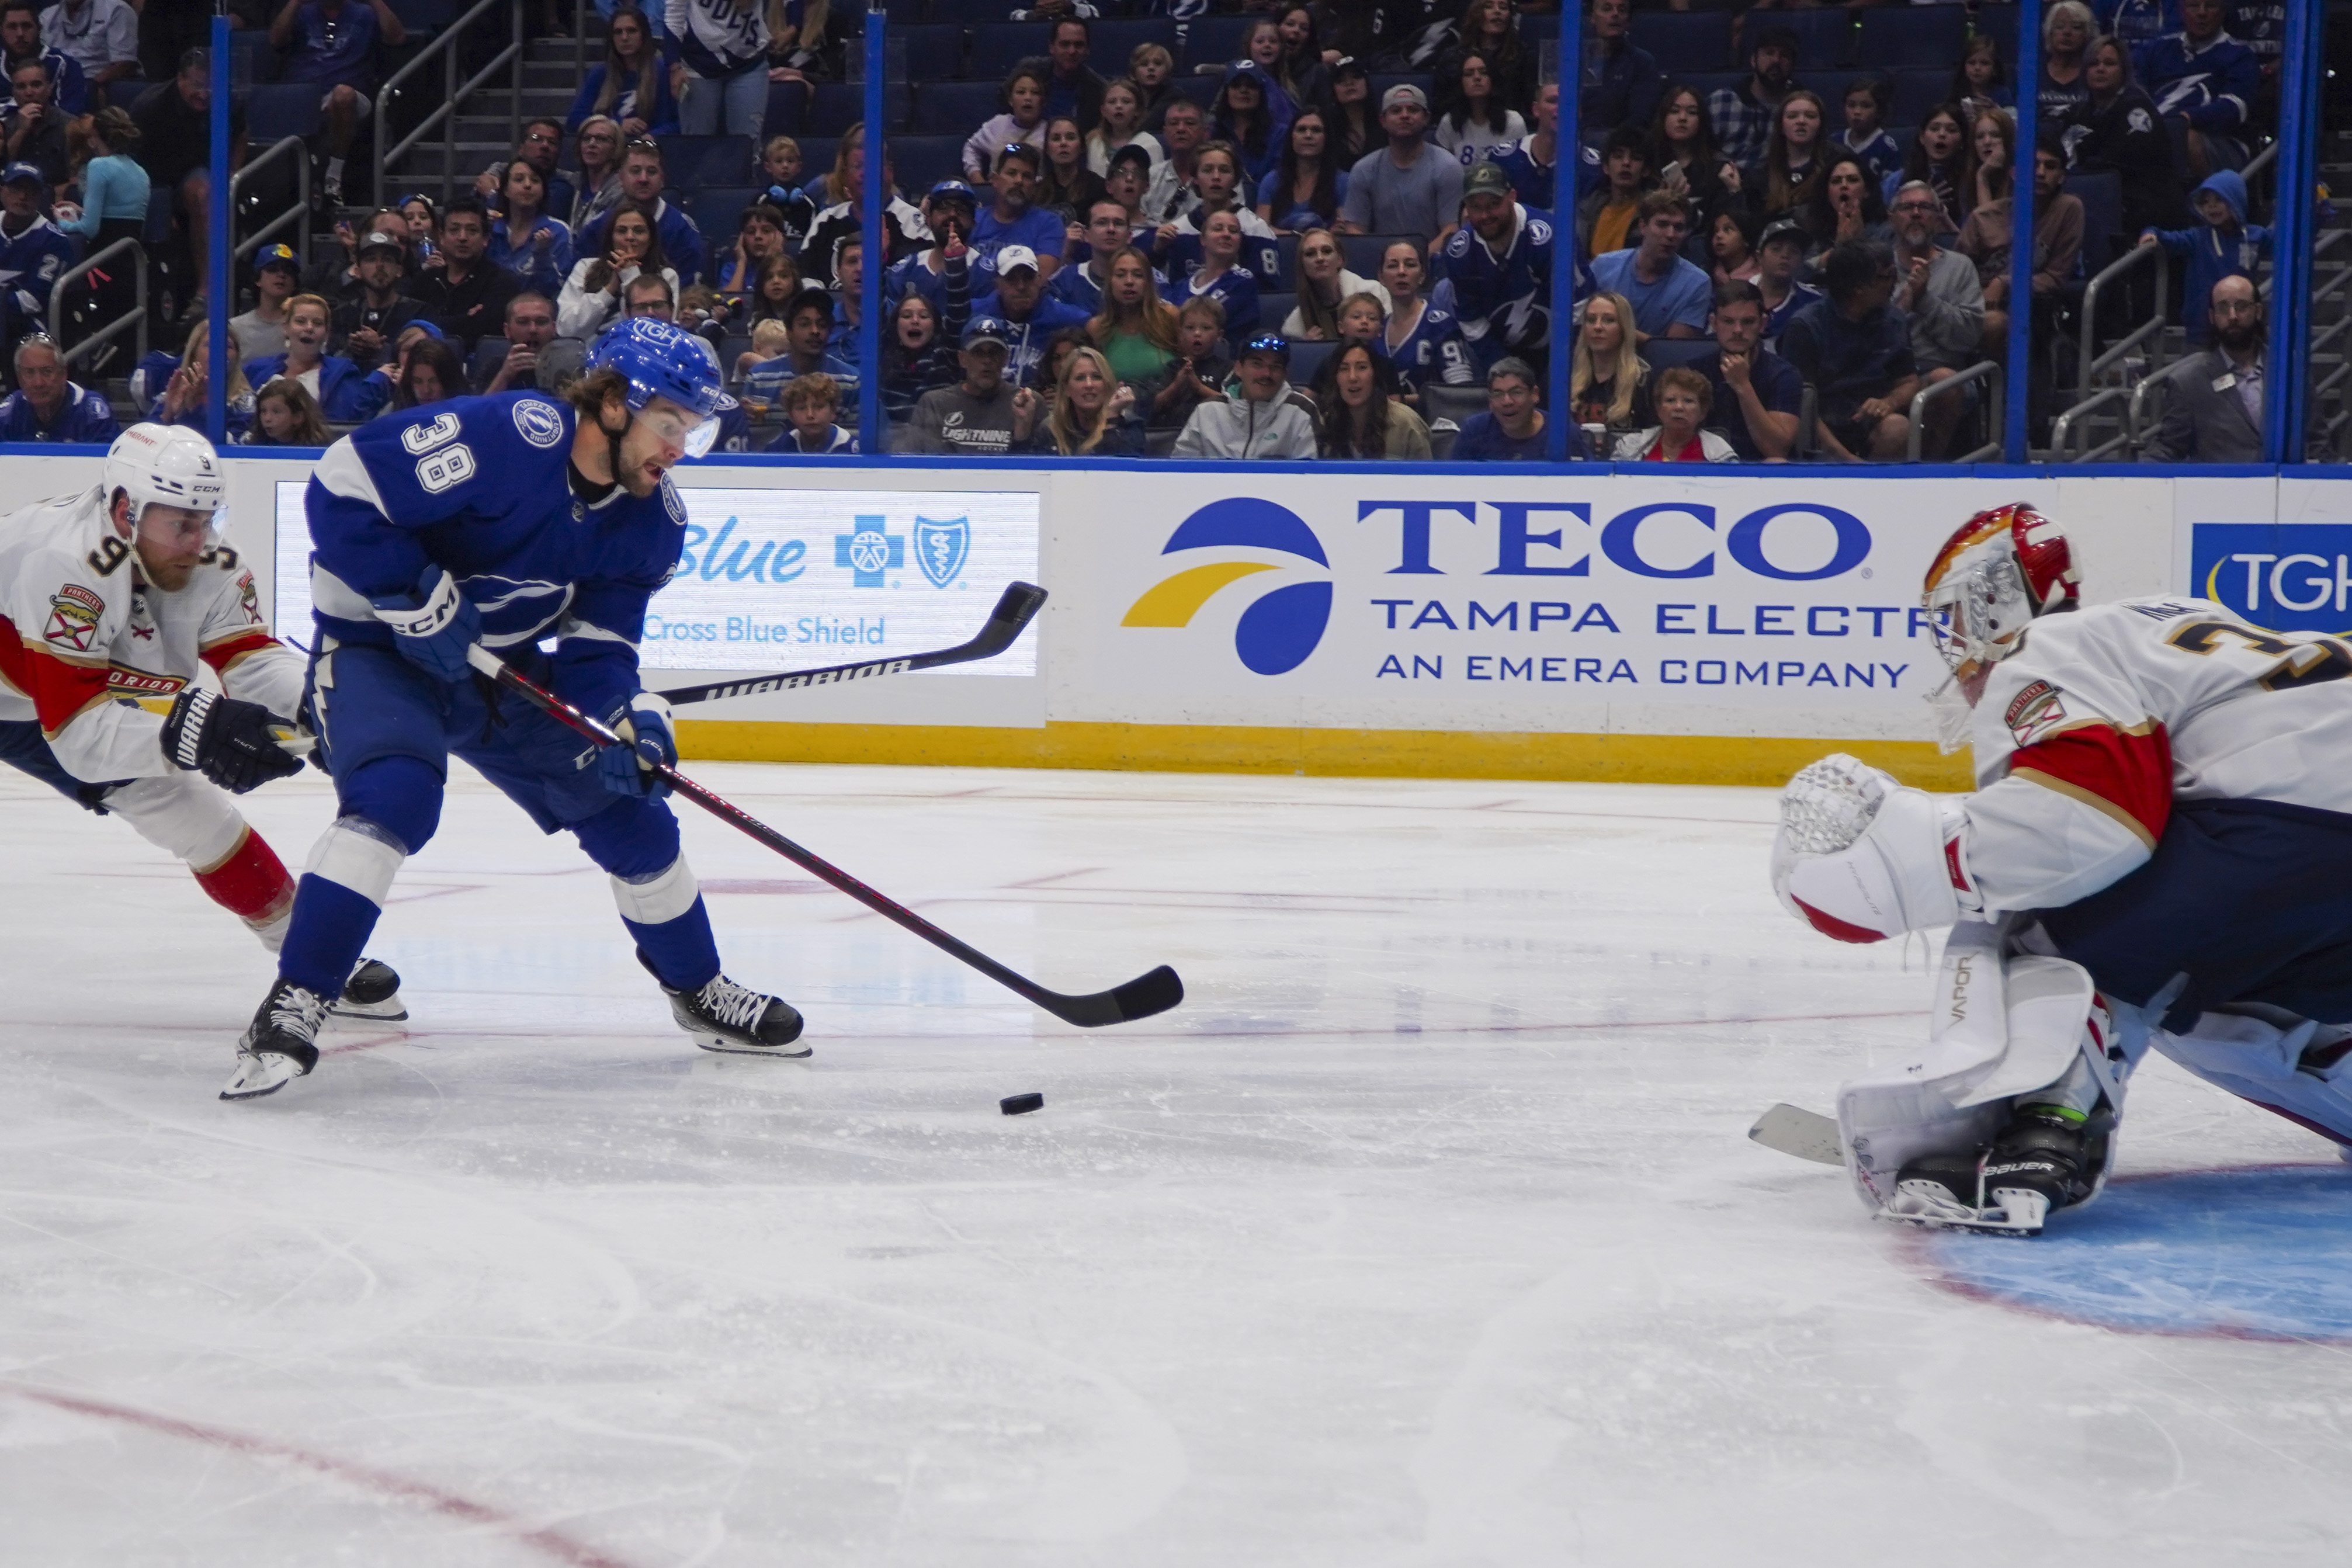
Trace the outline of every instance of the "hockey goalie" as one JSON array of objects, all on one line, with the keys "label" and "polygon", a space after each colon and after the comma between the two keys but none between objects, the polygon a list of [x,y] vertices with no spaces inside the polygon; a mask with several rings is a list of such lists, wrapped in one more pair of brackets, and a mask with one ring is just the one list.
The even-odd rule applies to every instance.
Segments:
[{"label": "hockey goalie", "polygon": [[1927,574],[1925,597],[1950,678],[1933,699],[1947,751],[1972,743],[1977,790],[1962,796],[1927,795],[1843,754],[1807,766],[1786,788],[1770,876],[1784,907],[1829,937],[1858,943],[1950,926],[1922,1055],[1841,1087],[1837,1142],[1858,1194],[1883,1216],[1934,1226],[2035,1236],[2051,1212],[2090,1202],[2108,1174],[2132,1069],[2151,1047],[2198,1077],[2331,1139],[2352,1156],[2352,638],[2263,630],[2208,600],[2149,597],[2084,607],[2071,548],[2059,524],[2020,504],[1978,514],[1948,539]]}]

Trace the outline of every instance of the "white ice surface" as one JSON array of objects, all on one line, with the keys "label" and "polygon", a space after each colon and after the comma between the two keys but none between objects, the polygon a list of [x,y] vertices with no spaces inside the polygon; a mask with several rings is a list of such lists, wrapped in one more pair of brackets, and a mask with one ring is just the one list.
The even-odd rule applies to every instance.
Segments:
[{"label": "white ice surface", "polygon": [[[688,808],[685,826],[732,973],[800,1003],[817,1052],[806,1065],[703,1056],[674,1030],[585,861],[463,773],[436,840],[402,877],[373,947],[407,976],[408,1030],[341,1031],[317,1075],[261,1103],[214,1099],[270,966],[247,936],[125,828],[0,775],[0,851],[10,872],[0,1089],[0,1563],[15,1565],[532,1563],[1404,1568],[1580,1564],[2343,1563],[2352,1553],[2352,1350],[2126,1333],[2023,1315],[1930,1284],[1906,1234],[1870,1223],[1836,1173],[1751,1147],[1744,1128],[1774,1099],[1826,1107],[1835,1082],[1920,1029],[1922,954],[1833,945],[1783,917],[1763,881],[1772,797],[1746,790],[703,765],[692,770],[756,814],[1047,984],[1087,990],[1172,962],[1191,994],[1175,1015],[1093,1035],[1058,1026]],[[2321,1141],[2154,1063],[2137,1088],[2122,1165],[2140,1172],[2328,1158]],[[314,775],[247,797],[250,816],[297,866],[331,805]],[[1034,1089],[1045,1111],[1007,1120],[997,1099]]]}]

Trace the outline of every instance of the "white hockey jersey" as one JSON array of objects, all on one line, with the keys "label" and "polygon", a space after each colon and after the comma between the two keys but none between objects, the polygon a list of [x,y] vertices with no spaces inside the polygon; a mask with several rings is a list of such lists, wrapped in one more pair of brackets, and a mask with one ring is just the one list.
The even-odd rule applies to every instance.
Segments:
[{"label": "white hockey jersey", "polygon": [[1965,799],[1966,828],[1947,852],[1956,887],[1980,895],[1987,913],[2068,905],[2113,883],[2147,860],[2177,800],[2263,799],[2352,815],[2352,637],[2258,629],[2221,605],[2192,598],[2143,598],[2099,605],[2034,621],[2017,653],[1993,667],[1971,721],[1978,792]]},{"label": "white hockey jersey", "polygon": [[290,719],[296,716],[305,679],[305,660],[272,637],[250,573],[226,545],[207,554],[184,590],[165,592],[142,580],[131,543],[118,535],[95,489],[0,516],[0,721],[37,721],[60,763],[76,777],[93,783],[160,775],[176,771],[162,751],[160,707],[196,677],[200,661],[212,667],[229,694]]}]

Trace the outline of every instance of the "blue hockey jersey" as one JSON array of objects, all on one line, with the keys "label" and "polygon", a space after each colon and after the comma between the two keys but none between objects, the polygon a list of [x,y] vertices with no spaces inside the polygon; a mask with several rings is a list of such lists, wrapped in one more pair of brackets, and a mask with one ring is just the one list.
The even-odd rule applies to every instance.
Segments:
[{"label": "blue hockey jersey", "polygon": [[108,444],[121,432],[110,405],[105,395],[68,382],[63,401],[46,425],[21,391],[0,400],[0,442],[24,442]]},{"label": "blue hockey jersey", "polygon": [[536,392],[452,399],[377,419],[328,447],[306,491],[314,610],[321,632],[347,642],[390,646],[393,634],[372,614],[373,598],[414,593],[428,563],[443,566],[482,616],[482,642],[493,650],[528,647],[554,635],[552,689],[590,714],[608,714],[637,689],[637,653],[647,601],[672,575],[686,541],[686,509],[667,475],[655,494],[640,500],[618,487],[593,506],[577,497],[567,476],[575,416],[572,408]]},{"label": "blue hockey jersey", "polygon": [[[1443,253],[1446,275],[1453,287],[1453,308],[1463,335],[1484,367],[1506,355],[1539,353],[1549,342],[1554,231],[1551,214],[1521,205],[1517,210],[1517,227],[1507,248],[1497,257],[1466,223],[1449,238]],[[1591,289],[1591,276],[1580,262],[1575,292],[1580,299]]]},{"label": "blue hockey jersey", "polygon": [[0,293],[5,293],[11,310],[37,321],[45,319],[57,279],[79,259],[79,246],[46,218],[36,217],[27,228],[12,238],[0,227]]},{"label": "blue hockey jersey", "polygon": [[1379,342],[1396,366],[1406,390],[1412,393],[1428,384],[1471,385],[1477,379],[1471,356],[1454,315],[1433,305],[1425,305],[1418,321],[1401,343],[1391,345],[1385,331]]},{"label": "blue hockey jersey", "polygon": [[992,293],[972,303],[971,317],[995,316],[1007,329],[1007,359],[1003,379],[1013,386],[1036,386],[1047,347],[1054,335],[1066,328],[1083,325],[1089,319],[1082,310],[1049,297],[1041,297],[1028,320],[1016,321],[1005,314],[996,295]]},{"label": "blue hockey jersey", "polygon": [[2194,49],[2184,32],[2162,37],[2137,52],[2137,68],[2140,80],[2165,116],[2184,115],[2192,128],[2222,134],[2235,133],[2248,123],[2252,105],[2261,89],[2261,66],[2253,52],[2223,31],[2201,49]]},{"label": "blue hockey jersey", "polygon": [[[387,368],[363,373],[348,359],[329,355],[321,357],[318,398],[324,419],[337,423],[360,423],[373,418],[390,400],[392,385]],[[284,372],[288,356],[283,353],[255,358],[245,366],[248,384],[257,391]]]}]

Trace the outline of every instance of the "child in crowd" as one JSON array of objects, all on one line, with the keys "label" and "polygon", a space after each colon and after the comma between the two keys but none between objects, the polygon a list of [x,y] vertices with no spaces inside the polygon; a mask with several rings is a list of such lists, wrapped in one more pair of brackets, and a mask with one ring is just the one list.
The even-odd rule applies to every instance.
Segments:
[{"label": "child in crowd", "polygon": [[751,350],[738,355],[731,380],[738,384],[752,365],[782,356],[788,346],[789,335],[785,321],[778,318],[767,318],[754,321],[751,334]]},{"label": "child in crowd", "polygon": [[1200,401],[1223,398],[1224,387],[1235,366],[1225,340],[1225,319],[1222,304],[1213,295],[1194,296],[1178,312],[1177,355],[1164,384],[1156,389],[1148,420],[1156,428],[1182,428]]},{"label": "child in crowd", "polygon": [[2206,179],[2192,195],[2191,205],[2200,222],[2188,228],[2170,230],[2150,228],[2140,235],[2139,245],[2161,245],[2169,255],[2188,258],[2183,320],[2191,344],[2204,340],[2212,286],[2226,276],[2254,277],[2261,260],[2272,251],[2272,233],[2267,227],[2246,224],[2246,187],[2237,172],[2221,171]]},{"label": "child in crowd", "polygon": [[771,452],[810,455],[859,452],[856,435],[837,424],[842,394],[840,384],[830,375],[819,373],[799,377],[784,386],[783,402],[789,424],[767,449]]},{"label": "child in crowd", "polygon": [[769,138],[763,147],[761,176],[765,185],[759,199],[784,215],[786,245],[796,249],[804,240],[823,204],[802,186],[803,162],[802,149],[794,138],[783,134]]},{"label": "child in crowd", "polygon": [[1904,167],[1904,153],[1884,125],[1892,100],[1891,87],[1884,78],[1873,77],[1855,81],[1847,88],[1843,99],[1844,129],[1839,142],[1864,166],[1874,186],[1882,186]]}]

